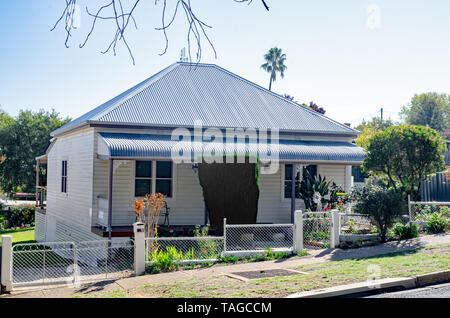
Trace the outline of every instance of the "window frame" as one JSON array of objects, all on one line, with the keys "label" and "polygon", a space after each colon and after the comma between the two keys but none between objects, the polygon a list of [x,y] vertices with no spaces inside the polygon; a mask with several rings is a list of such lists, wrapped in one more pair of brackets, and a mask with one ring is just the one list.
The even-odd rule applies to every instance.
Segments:
[{"label": "window frame", "polygon": [[151,177],[149,178],[138,177],[138,179],[151,179],[151,194],[156,194],[156,179],[157,181],[156,172],[157,162],[167,161],[172,163],[172,178],[157,178],[163,180],[172,180],[172,197],[165,197],[165,201],[176,201],[176,177],[177,165],[173,161],[169,160],[163,160],[165,159],[157,160],[152,159],[150,160],[134,160],[133,167],[132,182],[132,192],[135,199],[143,199],[143,196],[136,196],[135,188],[136,172],[136,165],[137,161],[148,161],[152,162],[151,167]]},{"label": "window frame", "polygon": [[68,191],[67,190],[68,181],[67,183],[68,177],[68,160],[66,159],[62,159],[61,162],[61,186],[60,191],[63,195],[67,195]]},{"label": "window frame", "polygon": [[[286,180],[285,175],[285,169],[286,165],[292,165],[292,163],[284,163],[280,173],[281,185],[280,193],[281,199],[282,202],[286,202],[291,200],[291,197],[285,197],[285,187],[286,181],[290,181],[291,180]],[[302,167],[299,172],[299,181],[301,182],[303,179],[303,169],[307,167],[307,166],[314,165],[316,166],[316,176],[320,175],[319,174],[319,169],[320,165],[312,163],[306,164],[302,164],[300,163],[296,165],[301,165]],[[297,197],[294,199],[302,201],[302,199]]]},{"label": "window frame", "polygon": [[[133,193],[135,197],[145,197],[143,196],[137,196],[136,193],[136,180],[150,180],[150,192],[152,192],[154,191],[153,182],[153,174],[154,176],[153,168],[154,164],[152,160],[137,160],[133,162],[135,163],[133,167],[134,174],[133,183]],[[143,161],[150,162],[150,177],[138,177],[136,176],[137,162],[139,161]]]}]

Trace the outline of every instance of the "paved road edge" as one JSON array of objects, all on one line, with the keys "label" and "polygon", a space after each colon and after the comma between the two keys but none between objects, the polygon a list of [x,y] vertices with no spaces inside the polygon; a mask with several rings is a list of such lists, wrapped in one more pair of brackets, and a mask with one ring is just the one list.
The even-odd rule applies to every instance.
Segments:
[{"label": "paved road edge", "polygon": [[375,292],[381,292],[385,290],[400,289],[404,290],[423,287],[434,284],[450,282],[450,270],[435,272],[409,277],[388,278],[376,280],[369,280],[357,283],[337,286],[292,294],[287,296],[286,298],[319,298],[340,297]]}]

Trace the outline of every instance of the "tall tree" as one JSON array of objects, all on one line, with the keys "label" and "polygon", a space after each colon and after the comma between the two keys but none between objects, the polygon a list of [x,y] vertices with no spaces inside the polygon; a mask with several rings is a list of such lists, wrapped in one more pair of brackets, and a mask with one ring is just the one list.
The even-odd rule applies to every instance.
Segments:
[{"label": "tall tree", "polygon": [[282,49],[275,47],[269,50],[264,56],[266,63],[262,64],[261,67],[263,69],[267,72],[270,73],[269,90],[271,90],[272,82],[276,80],[277,73],[280,73],[281,78],[284,78],[284,71],[288,68],[285,64],[286,60],[286,54],[282,53]]},{"label": "tall tree", "polygon": [[383,131],[392,126],[396,125],[396,123],[390,119],[382,120],[378,117],[374,117],[368,121],[363,120],[359,125],[354,128],[362,132],[357,138],[355,142],[357,145],[367,150],[368,142],[373,135],[378,132]]},{"label": "tall tree", "polygon": [[2,190],[8,193],[15,192],[17,187],[26,192],[34,192],[35,180],[35,168],[36,163],[35,158],[40,155],[44,154],[50,143],[51,138],[50,133],[70,121],[70,118],[62,119],[56,111],[48,112],[41,110],[38,112],[33,112],[29,110],[24,111],[22,110],[12,123],[3,130],[3,135],[0,141],[0,155],[3,159],[0,165],[0,186]]},{"label": "tall tree", "polygon": [[444,94],[440,94],[433,92],[429,92],[414,96],[408,106],[404,106],[400,114],[407,124],[428,126],[439,131],[450,128],[450,95]]}]

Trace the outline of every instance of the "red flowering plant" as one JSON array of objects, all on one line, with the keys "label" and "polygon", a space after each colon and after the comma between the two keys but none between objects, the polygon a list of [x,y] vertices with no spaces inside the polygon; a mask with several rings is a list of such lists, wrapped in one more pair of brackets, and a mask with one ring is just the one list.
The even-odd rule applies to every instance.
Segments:
[{"label": "red flowering plant", "polygon": [[345,193],[342,187],[333,182],[330,189],[330,197],[328,205],[330,206],[330,210],[333,209],[338,209],[341,213],[345,213],[346,211],[346,205],[349,201],[349,197],[347,193]]}]

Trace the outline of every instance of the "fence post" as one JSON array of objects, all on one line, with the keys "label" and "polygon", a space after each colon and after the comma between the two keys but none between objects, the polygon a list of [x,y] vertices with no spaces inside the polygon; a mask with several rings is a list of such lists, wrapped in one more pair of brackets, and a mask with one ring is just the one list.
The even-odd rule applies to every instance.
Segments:
[{"label": "fence post", "polygon": [[408,194],[408,208],[409,220],[410,222],[414,221],[412,219],[411,206],[410,202],[411,202],[410,198],[410,194]]},{"label": "fence post", "polygon": [[133,223],[134,235],[134,258],[135,274],[136,276],[141,275],[145,273],[145,258],[146,254],[145,247],[145,232],[144,223],[138,222]]},{"label": "fence post", "polygon": [[2,235],[2,253],[1,258],[2,256],[1,269],[1,283],[2,291],[10,292],[12,288],[12,260],[13,262],[12,255],[12,236],[8,235]]},{"label": "fence post", "polygon": [[224,218],[223,221],[223,242],[224,240],[223,247],[223,256],[227,255],[226,254],[226,218]]},{"label": "fence post", "polygon": [[340,240],[340,218],[339,211],[337,210],[332,210],[331,213],[332,222],[330,223],[332,224],[331,229],[330,246],[331,248],[335,248],[339,246]]},{"label": "fence post", "polygon": [[303,249],[303,214],[301,210],[296,210],[294,214],[294,253],[296,254],[300,253]]}]

